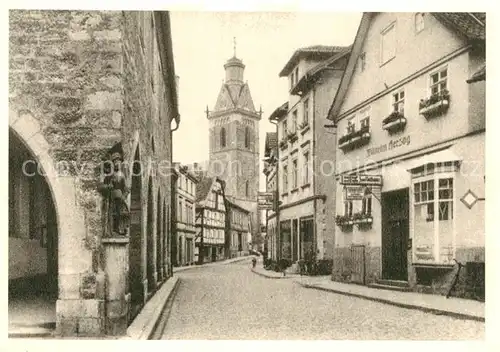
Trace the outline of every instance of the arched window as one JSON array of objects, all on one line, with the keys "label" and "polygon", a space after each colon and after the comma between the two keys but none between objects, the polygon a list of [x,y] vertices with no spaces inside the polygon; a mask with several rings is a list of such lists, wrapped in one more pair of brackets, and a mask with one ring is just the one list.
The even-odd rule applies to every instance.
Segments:
[{"label": "arched window", "polygon": [[245,191],[246,197],[249,197],[250,195],[249,181],[246,181],[245,186]]},{"label": "arched window", "polygon": [[249,127],[245,127],[245,148],[250,148],[250,131]]},{"label": "arched window", "polygon": [[222,127],[220,133],[220,142],[221,148],[227,147],[226,146],[226,131],[224,127]]}]

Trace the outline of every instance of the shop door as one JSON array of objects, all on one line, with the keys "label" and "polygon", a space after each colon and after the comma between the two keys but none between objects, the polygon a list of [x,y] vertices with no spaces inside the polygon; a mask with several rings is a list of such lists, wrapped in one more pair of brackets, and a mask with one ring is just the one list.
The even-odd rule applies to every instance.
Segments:
[{"label": "shop door", "polygon": [[298,236],[298,220],[296,219],[295,218],[292,222],[292,261],[295,262],[298,260]]},{"label": "shop door", "polygon": [[301,242],[300,246],[301,252],[301,259],[308,260],[313,260],[315,252],[313,246],[313,234],[314,228],[313,219],[301,219],[301,225],[300,236]]},{"label": "shop door", "polygon": [[399,190],[382,194],[382,277],[385,279],[408,281],[408,267],[407,256],[409,237],[409,188]]}]

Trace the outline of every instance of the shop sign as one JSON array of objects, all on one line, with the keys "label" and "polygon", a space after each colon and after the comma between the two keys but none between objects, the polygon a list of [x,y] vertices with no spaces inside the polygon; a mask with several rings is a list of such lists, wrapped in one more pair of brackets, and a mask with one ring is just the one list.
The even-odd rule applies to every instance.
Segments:
[{"label": "shop sign", "polygon": [[264,210],[272,210],[273,208],[273,203],[274,198],[273,196],[273,192],[259,192],[258,197],[258,205],[259,209]]},{"label": "shop sign", "polygon": [[345,199],[348,200],[361,200],[364,198],[366,187],[364,186],[355,186],[349,185],[344,187],[345,191]]},{"label": "shop sign", "polygon": [[356,174],[354,175],[341,175],[340,183],[346,185],[371,185],[382,186],[382,175],[372,175],[360,174]]}]

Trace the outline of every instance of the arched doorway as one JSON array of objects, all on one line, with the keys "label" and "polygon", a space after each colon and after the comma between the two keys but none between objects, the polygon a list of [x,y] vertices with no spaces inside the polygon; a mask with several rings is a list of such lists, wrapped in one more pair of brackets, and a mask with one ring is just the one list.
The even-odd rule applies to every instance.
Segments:
[{"label": "arched doorway", "polygon": [[45,173],[36,157],[15,132],[9,130],[9,334],[22,333],[27,330],[49,331],[55,328],[56,316],[56,301],[58,297],[58,227],[55,203]]},{"label": "arched doorway", "polygon": [[141,195],[142,189],[142,170],[139,147],[135,153],[132,167],[131,188],[131,202],[130,211],[131,215],[130,230],[129,255],[129,280],[131,299],[131,319],[133,319],[144,303],[145,299],[143,283],[142,266],[142,199]]},{"label": "arched doorway", "polygon": [[156,246],[156,267],[158,274],[158,280],[161,281],[163,280],[162,259],[163,258],[162,253],[162,224],[162,198],[160,189],[159,188],[157,198],[157,211]]},{"label": "arched doorway", "polygon": [[153,187],[153,179],[150,175],[148,185],[148,195],[147,218],[147,254],[146,258],[147,264],[148,295],[152,294],[156,288],[156,281],[155,258],[155,254],[154,247],[155,243],[154,222],[154,210]]}]

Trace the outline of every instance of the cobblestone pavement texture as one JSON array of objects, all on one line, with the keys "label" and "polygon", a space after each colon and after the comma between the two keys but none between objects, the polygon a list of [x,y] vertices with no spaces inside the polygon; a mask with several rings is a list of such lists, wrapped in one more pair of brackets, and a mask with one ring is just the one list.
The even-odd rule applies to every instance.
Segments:
[{"label": "cobblestone pavement texture", "polygon": [[472,340],[484,339],[485,323],[462,320],[392,306],[362,299],[304,288],[290,280],[270,280],[252,273],[250,260],[227,265],[215,266],[179,273],[181,281],[162,339],[222,339],[275,340],[316,339],[335,340],[339,339],[360,340]]}]

